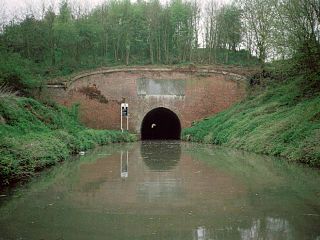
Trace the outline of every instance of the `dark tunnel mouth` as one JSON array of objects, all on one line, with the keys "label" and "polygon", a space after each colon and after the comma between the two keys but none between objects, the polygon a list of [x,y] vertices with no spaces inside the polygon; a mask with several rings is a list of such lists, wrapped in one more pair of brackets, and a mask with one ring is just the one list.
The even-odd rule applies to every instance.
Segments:
[{"label": "dark tunnel mouth", "polygon": [[181,130],[181,126],[180,121],[177,115],[172,111],[166,108],[160,107],[152,110],[146,114],[142,122],[141,129],[141,140],[180,140]]}]

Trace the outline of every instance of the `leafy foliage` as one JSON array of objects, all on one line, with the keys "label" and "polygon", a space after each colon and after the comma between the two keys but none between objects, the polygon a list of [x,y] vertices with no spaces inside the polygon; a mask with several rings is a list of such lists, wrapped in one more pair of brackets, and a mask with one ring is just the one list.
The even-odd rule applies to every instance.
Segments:
[{"label": "leafy foliage", "polygon": [[135,2],[124,0],[117,1],[111,0],[89,11],[85,11],[81,8],[77,9],[67,1],[62,1],[59,7],[59,13],[55,12],[51,6],[45,8],[40,19],[29,13],[22,21],[12,21],[4,27],[0,35],[1,56],[0,69],[0,82],[6,82],[16,90],[20,90],[22,94],[28,93],[44,84],[44,79],[67,75],[78,70],[96,68],[102,66],[138,64],[163,64],[200,63],[211,63],[211,57],[215,58],[214,63],[239,64],[257,64],[257,61],[252,61],[242,52],[236,51],[241,42],[242,27],[240,9],[233,5],[228,5],[217,8],[219,19],[218,23],[217,36],[214,42],[216,55],[207,49],[213,47],[209,44],[205,44],[199,49],[200,7],[196,2],[177,0],[173,0],[164,5],[157,0]]},{"label": "leafy foliage", "polygon": [[12,54],[0,52],[0,85],[5,85],[13,91],[20,91],[20,94],[24,94],[27,95],[31,93],[32,89],[38,88],[41,83],[39,78],[35,76],[34,72],[31,70],[34,66],[32,62],[22,57],[18,54]]},{"label": "leafy foliage", "polygon": [[[235,1],[231,4],[219,4],[219,1],[209,1],[203,13],[197,1],[170,0],[167,4],[161,4],[159,0],[143,1],[117,0],[110,0],[89,11],[73,6],[67,1],[61,1],[58,12],[54,11],[52,6],[44,7],[42,15],[39,19],[29,12],[21,21],[13,21],[1,27],[4,29],[0,33],[0,44],[3,54],[18,54],[20,61],[16,56],[13,60],[21,69],[31,69],[32,81],[39,75],[45,78],[69,74],[77,70],[95,68],[101,66],[120,64],[179,64],[187,62],[199,63],[250,64],[257,64],[257,61],[252,61],[252,56],[256,56],[263,68],[266,61],[282,59],[292,59],[292,64],[302,72],[308,70],[314,71],[319,68],[320,60],[319,1],[315,0],[304,1],[296,0],[274,0],[270,1],[256,0]],[[19,76],[22,70],[11,64],[5,68],[11,70]],[[15,76],[6,76],[6,81],[15,82]],[[22,82],[29,82],[28,74],[23,76]],[[27,62],[36,66],[26,68]],[[237,55],[232,60],[229,55]],[[248,53],[244,59],[243,52]],[[20,87],[31,87],[27,84]]]}]

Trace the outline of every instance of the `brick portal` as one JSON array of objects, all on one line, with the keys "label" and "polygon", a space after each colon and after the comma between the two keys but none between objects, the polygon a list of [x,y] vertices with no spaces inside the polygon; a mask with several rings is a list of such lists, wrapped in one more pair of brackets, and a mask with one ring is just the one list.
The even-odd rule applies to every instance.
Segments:
[{"label": "brick portal", "polygon": [[125,100],[129,105],[129,130],[140,134],[143,120],[148,113],[154,109],[160,108],[164,108],[173,112],[180,121],[181,128],[190,127],[193,121],[197,121],[224,110],[244,98],[246,86],[244,77],[236,74],[211,70],[188,71],[188,70],[181,71],[169,69],[137,69],[113,69],[96,71],[77,76],[72,79],[65,88],[54,88],[49,86],[48,93],[53,99],[64,105],[69,106],[76,103],[80,103],[80,118],[83,123],[89,127],[99,129],[120,129],[120,104]]}]

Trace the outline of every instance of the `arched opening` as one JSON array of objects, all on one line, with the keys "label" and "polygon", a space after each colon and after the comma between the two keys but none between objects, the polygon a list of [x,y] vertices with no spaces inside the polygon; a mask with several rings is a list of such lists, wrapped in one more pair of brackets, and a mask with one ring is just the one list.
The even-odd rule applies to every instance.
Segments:
[{"label": "arched opening", "polygon": [[181,126],[180,121],[178,117],[175,113],[168,109],[160,107],[161,108],[156,108],[147,113],[142,122],[141,131],[141,140],[176,140],[180,139],[181,130]]}]

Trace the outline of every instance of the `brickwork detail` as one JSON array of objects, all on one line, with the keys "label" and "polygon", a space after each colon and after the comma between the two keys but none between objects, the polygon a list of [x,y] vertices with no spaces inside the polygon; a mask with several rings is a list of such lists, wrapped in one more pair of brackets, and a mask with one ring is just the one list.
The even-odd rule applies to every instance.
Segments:
[{"label": "brickwork detail", "polygon": [[[167,108],[176,113],[180,120],[182,128],[191,126],[192,122],[199,120],[219,112],[229,107],[244,98],[246,93],[245,78],[239,75],[225,72],[209,71],[176,71],[165,69],[154,69],[150,70],[136,69],[122,71],[97,71],[93,73],[80,75],[73,78],[71,82],[67,87],[50,89],[48,90],[51,97],[55,100],[64,105],[69,106],[75,103],[80,103],[80,120],[89,127],[100,129],[120,129],[120,106],[121,102],[125,101],[129,103],[129,126],[132,131],[139,133],[142,121],[145,115],[154,108],[163,107]],[[143,81],[147,88],[146,92],[156,92],[156,95],[141,94],[141,79],[148,79],[150,83]],[[169,89],[178,85],[180,89]],[[162,90],[165,94],[163,95],[159,94]],[[174,95],[176,91],[180,95]]]}]

